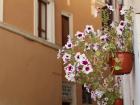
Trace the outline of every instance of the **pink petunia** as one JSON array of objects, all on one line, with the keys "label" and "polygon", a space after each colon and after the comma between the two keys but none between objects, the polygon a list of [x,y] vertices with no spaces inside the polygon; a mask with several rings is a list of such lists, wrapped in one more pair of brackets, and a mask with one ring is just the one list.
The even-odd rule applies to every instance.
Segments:
[{"label": "pink petunia", "polygon": [[68,74],[75,72],[75,66],[71,65],[73,64],[68,64],[65,68],[64,66],[65,73]]},{"label": "pink petunia", "polygon": [[94,71],[93,70],[93,69],[91,65],[84,65],[83,67],[83,71],[82,69],[83,73],[88,74]]}]

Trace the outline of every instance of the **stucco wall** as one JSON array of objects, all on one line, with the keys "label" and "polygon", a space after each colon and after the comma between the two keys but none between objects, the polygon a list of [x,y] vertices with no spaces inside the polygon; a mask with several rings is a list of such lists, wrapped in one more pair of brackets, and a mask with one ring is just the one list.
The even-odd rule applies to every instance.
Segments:
[{"label": "stucco wall", "polygon": [[70,5],[67,5],[67,1],[69,0],[61,0],[61,3],[60,0],[56,0],[56,7],[55,9],[56,13],[55,17],[56,15],[56,43],[60,45],[61,45],[61,39],[62,41],[61,35],[62,37],[61,33],[62,35],[61,29],[62,31],[61,26],[61,13],[62,11],[66,11],[73,14],[73,26],[74,34],[77,30],[82,31],[83,31],[83,30],[85,27],[85,25],[93,25],[95,29],[99,28],[100,26],[100,20],[99,18],[95,18],[91,13],[91,0],[70,0]]},{"label": "stucco wall", "polygon": [[34,3],[33,1],[35,0],[4,0],[4,22],[6,22],[6,23],[14,25],[14,26],[19,28],[24,31],[26,31],[32,33],[33,33],[33,23],[34,19],[33,21],[34,7]]},{"label": "stucco wall", "polygon": [[54,49],[48,48],[47,47],[32,41],[23,38],[23,37],[16,35],[15,34],[2,29],[0,29],[0,81],[0,105],[61,105],[61,63],[56,59],[56,55],[57,53]]}]

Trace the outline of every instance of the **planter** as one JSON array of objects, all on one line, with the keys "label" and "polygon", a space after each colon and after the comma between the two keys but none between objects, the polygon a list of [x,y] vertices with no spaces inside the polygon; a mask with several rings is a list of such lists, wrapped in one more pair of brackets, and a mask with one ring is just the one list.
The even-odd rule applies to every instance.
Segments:
[{"label": "planter", "polygon": [[[116,52],[116,57],[118,57],[120,61],[120,65],[122,69],[120,70],[113,70],[113,74],[115,75],[119,75],[128,74],[131,72],[133,65],[133,59],[134,61],[133,56],[134,58],[133,53],[125,52]],[[112,69],[113,68],[115,64],[114,58],[113,60],[112,58],[110,62],[111,64]]]},{"label": "planter", "polygon": [[123,99],[118,98],[118,99],[115,100],[114,105],[123,105]]}]

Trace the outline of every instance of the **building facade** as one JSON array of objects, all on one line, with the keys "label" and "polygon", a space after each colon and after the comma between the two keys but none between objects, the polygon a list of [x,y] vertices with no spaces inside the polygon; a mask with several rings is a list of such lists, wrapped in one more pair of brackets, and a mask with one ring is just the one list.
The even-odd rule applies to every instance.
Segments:
[{"label": "building facade", "polygon": [[[83,94],[82,86],[73,83],[69,83],[64,77],[65,76],[62,65],[61,61],[57,59],[57,54],[58,50],[61,46],[65,44],[67,36],[69,33],[72,37],[76,31],[83,31],[86,24],[93,25],[95,29],[100,28],[101,24],[99,17],[94,18],[94,6],[95,0],[13,0],[0,0],[0,105],[94,105],[94,103],[83,101]],[[138,99],[140,95],[139,86],[140,88],[139,82],[140,78],[139,73],[139,39],[139,25],[138,23],[140,18],[139,14],[140,10],[139,5],[139,0],[124,0],[124,5],[129,7],[130,3],[134,8],[135,12],[135,23],[134,27],[135,31],[134,41],[135,57],[135,72],[131,73],[132,74],[122,76],[123,84],[122,83],[124,101],[124,105],[140,105],[140,100]],[[103,4],[97,3],[98,7]]]},{"label": "building facade", "polygon": [[[73,1],[67,0],[16,0],[12,1],[8,0],[0,0],[0,52],[1,50],[0,56],[1,60],[0,61],[0,93],[0,104],[3,105],[56,105],[69,104],[65,100],[62,94],[63,88],[62,90],[62,85],[64,86],[67,82],[64,78],[64,73],[62,69],[62,65],[60,60],[57,60],[57,53],[59,48],[64,44],[66,40],[67,34],[73,35],[77,30],[83,30],[85,25],[90,24],[94,25],[97,29],[100,25],[100,19],[98,18],[95,19],[91,12],[91,1],[71,0]],[[70,105],[81,105],[82,103],[81,90],[82,86],[78,86],[71,84],[73,85],[69,85],[72,94],[72,98],[70,101]],[[82,17],[87,16],[84,18]],[[83,13],[80,12],[83,11]]]}]

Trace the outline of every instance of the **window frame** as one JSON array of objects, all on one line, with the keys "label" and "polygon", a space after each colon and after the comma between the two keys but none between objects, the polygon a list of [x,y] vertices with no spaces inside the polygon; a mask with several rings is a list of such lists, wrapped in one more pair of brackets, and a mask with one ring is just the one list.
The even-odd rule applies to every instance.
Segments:
[{"label": "window frame", "polygon": [[[47,18],[46,22],[47,20],[46,25],[47,23],[46,27],[47,25],[47,33],[46,31],[47,35],[46,39],[43,39],[42,37],[42,40],[45,40],[54,44],[55,44],[55,4],[54,0],[42,0],[46,2],[48,1],[49,3],[50,4],[46,3],[48,4],[47,7]],[[39,8],[38,4],[38,0],[34,0],[34,36],[41,38],[39,35],[38,32],[39,34],[38,30],[39,32],[38,28],[39,24],[39,20],[38,15],[39,15],[38,8]]]},{"label": "window frame", "polygon": [[0,0],[0,22],[3,22],[3,0]]},{"label": "window frame", "polygon": [[[42,37],[41,38],[43,37],[42,34],[43,32],[45,34],[44,38],[45,38],[46,41],[47,39],[47,1],[42,0],[38,0],[38,37]],[[42,8],[43,4],[45,7],[45,12],[44,10],[45,14],[45,29],[43,29],[42,22]]]}]

